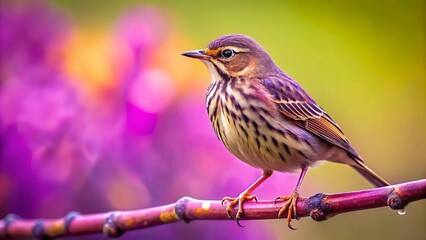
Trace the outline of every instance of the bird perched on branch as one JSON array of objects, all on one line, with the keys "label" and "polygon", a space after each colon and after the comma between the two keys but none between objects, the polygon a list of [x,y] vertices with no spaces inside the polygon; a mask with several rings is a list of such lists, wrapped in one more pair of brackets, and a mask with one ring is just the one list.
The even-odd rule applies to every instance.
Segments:
[{"label": "bird perched on branch", "polygon": [[230,152],[244,162],[252,166],[263,170],[263,175],[236,198],[227,197],[223,198],[223,202],[228,202],[227,213],[232,219],[231,210],[238,205],[238,211],[235,217],[237,224],[243,213],[243,202],[257,200],[256,196],[251,193],[271,175],[273,171],[290,172],[301,170],[300,176],[293,193],[289,196],[276,198],[285,202],[278,214],[279,218],[287,213],[288,225],[292,230],[291,218],[297,218],[296,202],[299,196],[298,191],[309,166],[321,160],[325,160],[346,164],[352,167],[373,184],[378,187],[389,185],[386,181],[366,166],[361,157],[351,145],[339,126],[308,94],[299,84],[280,69],[274,62],[266,51],[253,39],[244,35],[227,35],[218,38],[211,42],[205,49],[186,52],[181,55],[201,60],[206,64],[211,74],[212,81],[206,95],[206,106],[211,123],[217,136]]}]

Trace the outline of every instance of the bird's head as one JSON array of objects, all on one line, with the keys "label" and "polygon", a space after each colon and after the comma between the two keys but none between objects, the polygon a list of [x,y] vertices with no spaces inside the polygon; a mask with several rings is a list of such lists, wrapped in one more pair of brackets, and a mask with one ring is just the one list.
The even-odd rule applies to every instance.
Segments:
[{"label": "bird's head", "polygon": [[242,77],[257,77],[261,78],[272,71],[275,65],[267,52],[253,39],[247,36],[238,34],[231,35],[226,35],[213,40],[205,49],[185,52],[181,54],[184,56],[198,59],[204,62],[207,66],[212,74],[218,73],[219,76]]}]

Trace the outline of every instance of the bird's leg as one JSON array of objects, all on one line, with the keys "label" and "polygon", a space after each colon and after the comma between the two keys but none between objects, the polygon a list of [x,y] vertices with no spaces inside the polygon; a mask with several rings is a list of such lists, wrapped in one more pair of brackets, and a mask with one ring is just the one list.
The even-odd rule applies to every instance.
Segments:
[{"label": "bird's leg", "polygon": [[224,202],[228,202],[228,206],[226,208],[227,213],[230,218],[234,219],[234,217],[232,217],[231,212],[234,206],[238,205],[238,211],[235,217],[236,220],[238,225],[241,226],[239,223],[239,220],[243,213],[243,206],[242,206],[244,201],[250,201],[254,200],[257,201],[257,197],[255,195],[251,195],[252,192],[262,183],[268,178],[272,175],[272,171],[267,171],[265,170],[260,178],[258,179],[244,191],[236,198],[228,197],[224,197],[222,200],[222,205]]},{"label": "bird's leg", "polygon": [[295,189],[291,195],[292,196],[286,196],[278,197],[275,201],[281,200],[287,202],[281,208],[278,213],[278,218],[280,218],[284,215],[285,211],[287,211],[287,215],[288,227],[293,230],[297,230],[291,226],[291,221],[292,217],[297,218],[297,199],[299,198],[299,194],[298,192],[305,175],[308,169],[308,165],[302,165],[302,170],[300,175]]}]

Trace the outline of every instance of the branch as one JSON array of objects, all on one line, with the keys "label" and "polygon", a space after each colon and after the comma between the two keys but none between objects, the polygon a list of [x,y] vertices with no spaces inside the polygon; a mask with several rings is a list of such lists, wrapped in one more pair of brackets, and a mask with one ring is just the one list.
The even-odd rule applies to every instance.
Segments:
[{"label": "branch", "polygon": [[[181,221],[188,223],[193,220],[229,220],[226,212],[220,201],[210,201],[200,200],[184,197],[173,204],[157,207],[132,211],[120,211],[87,215],[81,215],[76,212],[69,213],[65,218],[53,219],[25,220],[11,213],[0,221],[0,238],[35,238],[42,239],[76,235],[81,235],[101,232],[110,237],[119,237],[126,231],[151,227],[159,225]],[[343,213],[381,207],[388,206],[393,210],[403,209],[411,202],[426,198],[426,179],[410,182],[386,187],[352,192],[327,195],[328,194],[319,193],[308,198],[299,198],[297,203],[298,217],[305,217],[309,216],[316,221],[324,221],[338,214]],[[243,220],[268,219],[275,219],[283,203],[271,201],[245,202]],[[235,209],[233,215],[237,214]]]}]

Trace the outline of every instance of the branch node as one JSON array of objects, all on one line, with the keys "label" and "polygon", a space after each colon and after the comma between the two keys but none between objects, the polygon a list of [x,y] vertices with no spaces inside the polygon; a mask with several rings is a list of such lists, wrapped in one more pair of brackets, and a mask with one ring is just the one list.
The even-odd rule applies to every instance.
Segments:
[{"label": "branch node", "polygon": [[183,197],[177,201],[175,208],[175,212],[179,219],[183,220],[186,223],[190,223],[191,220],[187,217],[186,212],[187,204],[190,200],[191,202],[191,198],[187,197]]},{"label": "branch node", "polygon": [[44,225],[43,220],[39,219],[37,219],[32,229],[32,234],[35,238],[45,240],[50,239],[50,238],[44,231]]},{"label": "branch node", "polygon": [[311,210],[310,215],[312,219],[319,222],[320,221],[324,221],[328,218],[326,218],[326,214],[321,210],[318,208],[314,208],[316,209]]},{"label": "branch node", "polygon": [[124,234],[125,231],[119,228],[116,222],[114,217],[115,213],[110,213],[105,220],[105,222],[103,226],[103,234],[107,236],[107,237],[116,238],[117,238]]},{"label": "branch node", "polygon": [[322,193],[318,193],[308,198],[306,203],[308,208],[309,209],[311,218],[316,221],[324,221],[330,218],[331,217],[328,213],[329,211],[329,207],[325,200],[327,196],[327,195]]},{"label": "branch node", "polygon": [[406,200],[405,200],[399,195],[398,190],[398,189],[394,187],[390,189],[390,192],[388,196],[387,203],[390,208],[394,210],[397,210],[404,209],[407,205],[408,204]]},{"label": "branch node", "polygon": [[64,229],[66,234],[70,233],[69,232],[70,226],[73,220],[77,217],[81,215],[80,213],[75,211],[72,211],[68,213],[64,218]]},{"label": "branch node", "polygon": [[5,231],[4,236],[8,238],[11,238],[12,236],[11,237],[8,230],[10,226],[14,221],[22,219],[19,215],[13,214],[9,214],[4,218],[5,226]]}]

